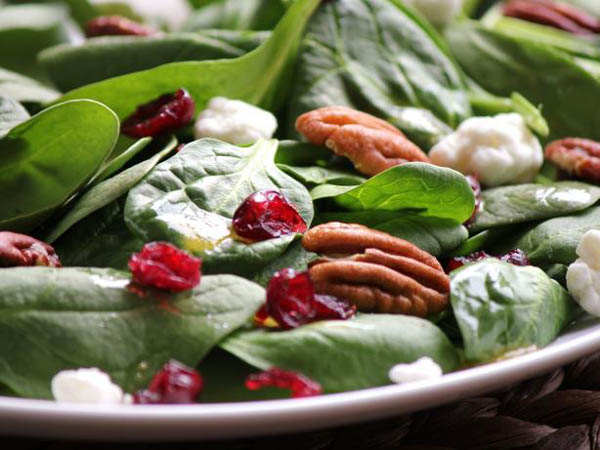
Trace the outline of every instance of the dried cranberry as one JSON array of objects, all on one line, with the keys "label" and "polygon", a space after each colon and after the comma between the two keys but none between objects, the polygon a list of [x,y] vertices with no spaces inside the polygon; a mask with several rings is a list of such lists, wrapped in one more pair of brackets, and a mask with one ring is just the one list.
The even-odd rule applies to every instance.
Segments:
[{"label": "dried cranberry", "polygon": [[272,368],[266,371],[248,376],[245,383],[246,387],[250,390],[257,390],[266,387],[274,387],[286,389],[290,389],[292,398],[296,398],[314,396],[323,394],[320,384],[310,379],[303,375],[296,372],[288,371],[277,368]]},{"label": "dried cranberry", "polygon": [[131,256],[128,264],[133,276],[133,281],[137,284],[178,292],[191,289],[200,283],[202,261],[190,255],[171,244],[164,242],[153,242],[144,245],[140,253],[136,253]]},{"label": "dried cranberry", "polygon": [[165,94],[157,99],[138,107],[135,112],[122,123],[122,132],[126,135],[135,138],[150,137],[176,130],[186,125],[193,119],[195,111],[195,103],[189,93],[184,89],[179,89],[175,94]]},{"label": "dried cranberry", "polygon": [[149,36],[159,34],[156,30],[133,21],[121,16],[101,16],[88,21],[85,27],[85,33],[87,37],[94,37],[112,35],[122,35],[145,36]]},{"label": "dried cranberry", "polygon": [[21,234],[9,232],[0,232],[0,267],[23,266],[35,266],[40,265],[52,267],[61,267],[61,263],[52,246],[29,236]]},{"label": "dried cranberry", "polygon": [[276,273],[271,279],[267,287],[266,311],[283,329],[291,329],[310,322],[315,318],[317,313],[314,298],[315,294],[312,282],[309,276],[308,272],[298,272],[292,269],[288,268]]},{"label": "dried cranberry", "polygon": [[495,258],[517,266],[523,266],[530,265],[530,262],[526,254],[521,249],[515,249],[503,255],[496,256],[490,255],[483,251],[475,252],[467,256],[461,256],[450,259],[446,267],[446,272],[448,273],[461,267],[466,264],[478,261],[487,258]]},{"label": "dried cranberry", "polygon": [[172,404],[193,403],[203,387],[203,380],[199,373],[195,370],[175,360],[169,360],[163,367],[152,379],[147,389],[137,392],[134,396],[134,403],[141,404]]},{"label": "dried cranberry", "polygon": [[316,317],[321,320],[334,320],[338,319],[342,320],[346,320],[352,317],[356,314],[356,306],[344,299],[339,299],[333,296],[328,295],[316,294],[313,299],[316,307]]},{"label": "dried cranberry", "polygon": [[464,178],[466,178],[474,194],[475,198],[475,204],[472,216],[463,224],[467,227],[471,225],[474,221],[477,214],[480,210],[482,203],[481,195],[482,189],[478,177],[474,175],[468,175]]},{"label": "dried cranberry", "polygon": [[304,233],[307,228],[306,223],[293,205],[279,192],[270,190],[262,190],[249,195],[242,203],[235,212],[233,218],[233,228],[239,236],[256,241],[262,241],[294,233]]}]

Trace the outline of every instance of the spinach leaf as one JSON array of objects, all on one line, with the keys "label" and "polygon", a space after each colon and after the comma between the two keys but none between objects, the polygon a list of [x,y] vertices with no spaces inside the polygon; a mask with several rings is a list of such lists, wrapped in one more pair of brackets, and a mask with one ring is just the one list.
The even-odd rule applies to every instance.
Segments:
[{"label": "spinach leaf", "polygon": [[[273,109],[284,97],[279,81],[288,71],[304,27],[312,13],[319,4],[319,0],[297,0],[288,10],[267,41],[250,54],[234,59],[211,61],[190,61],[167,64],[151,69],[109,79],[77,89],[65,95],[62,99],[91,98],[102,102],[112,108],[121,119],[134,111],[136,107],[160,96],[167,92],[173,92],[182,87],[187,89],[195,100],[197,110],[203,109],[207,101],[216,96],[223,96],[237,99],[261,106],[267,109]],[[239,82],[242,75],[244,82]]]},{"label": "spinach leaf", "polygon": [[130,392],[145,385],[166,360],[174,358],[192,366],[196,365],[218,341],[249,320],[264,300],[264,289],[242,278],[225,275],[203,277],[200,285],[191,291],[169,296],[169,306],[165,307],[165,299],[151,294],[141,298],[127,290],[130,274],[109,269],[52,268],[13,268],[0,271],[0,381],[20,395],[31,397],[50,398],[50,380],[55,373],[66,368],[98,367],[107,372],[114,381]]},{"label": "spinach leaf", "polygon": [[560,216],[586,209],[596,203],[600,197],[600,188],[589,184],[577,182],[557,182],[549,185],[535,184],[527,184],[508,186],[484,190],[481,195],[482,201],[480,210],[477,214],[471,228],[472,233],[488,228],[520,223]]},{"label": "spinach leaf", "polygon": [[530,266],[520,267],[491,258],[479,262],[467,265],[451,273],[451,304],[463,338],[466,359],[473,362],[487,362],[509,351],[532,346],[542,347],[553,341],[572,318],[574,305],[566,290],[537,267]]},{"label": "spinach leaf", "polygon": [[322,223],[336,221],[361,224],[379,230],[386,232],[392,235],[406,240],[435,256],[440,256],[461,245],[468,237],[468,232],[462,224],[453,220],[422,216],[416,214],[388,211],[369,210],[353,212],[338,212],[324,213],[317,216],[316,223]]},{"label": "spinach leaf", "polygon": [[141,39],[136,36],[109,36],[91,39],[80,45],[62,45],[50,48],[40,53],[39,60],[42,66],[46,69],[54,83],[62,90],[66,91],[99,81],[114,77],[157,67],[163,64],[181,61],[198,61],[239,57],[259,46],[269,35],[264,33],[242,33],[230,31],[223,31],[204,34],[172,34]]},{"label": "spinach leaf", "polygon": [[278,164],[277,167],[290,175],[305,185],[314,185],[329,184],[349,186],[354,186],[362,184],[367,179],[351,171],[329,167],[310,166],[306,167],[296,166],[290,166],[283,164]]},{"label": "spinach leaf", "polygon": [[212,139],[203,139],[187,145],[175,156],[160,164],[137,186],[130,191],[126,205],[125,220],[132,233],[146,241],[157,240],[167,240],[197,255],[202,256],[206,270],[241,274],[253,273],[281,254],[297,236],[291,235],[250,244],[235,239],[232,234],[231,219],[235,211],[247,196],[259,190],[274,189],[283,193],[290,202],[294,204],[309,226],[313,218],[313,205],[306,189],[299,183],[278,169],[273,162],[278,146],[277,140],[261,140],[251,147],[238,147]]},{"label": "spinach leaf", "polygon": [[272,276],[278,271],[285,268],[290,268],[300,271],[307,270],[309,263],[319,258],[318,255],[314,253],[305,250],[300,241],[296,241],[290,245],[282,255],[272,261],[255,275],[253,279],[256,283],[266,287]]},{"label": "spinach leaf", "polygon": [[48,234],[45,241],[49,243],[53,242],[75,224],[86,217],[118,199],[128,193],[129,190],[138,183],[165,157],[174,149],[177,144],[177,140],[173,137],[169,144],[161,151],[157,153],[152,157],[133,166],[117,175],[102,182],[94,186],[82,195],[74,204],[68,213],[62,217],[60,221],[56,224]]},{"label": "spinach leaf", "polygon": [[[113,157],[119,143],[118,141],[112,153],[99,170],[90,183],[92,185],[98,184],[116,173],[132,159],[145,149],[152,141],[152,137],[145,137],[136,141],[124,151],[119,153]],[[171,138],[172,142],[176,142]]]},{"label": "spinach leaf", "polygon": [[7,96],[0,95],[0,139],[4,137],[11,129],[30,118],[29,114],[25,108],[17,101]]},{"label": "spinach leaf", "polygon": [[388,371],[394,364],[412,362],[423,356],[430,356],[447,372],[457,368],[459,361],[457,352],[448,339],[433,323],[423,319],[401,315],[362,314],[353,319],[345,321],[327,321],[317,322],[288,331],[272,332],[263,330],[241,331],[232,335],[220,344],[221,348],[233,354],[247,363],[262,369],[274,367],[298,371],[320,383],[325,392],[336,392],[366,388],[389,384]]},{"label": "spinach leaf", "polygon": [[69,41],[68,32],[65,24],[69,21],[66,9],[61,4],[33,4],[11,5],[0,8],[0,53],[0,66],[10,70],[15,71],[40,80],[45,80],[46,76],[37,64],[36,57],[38,52],[47,47]]},{"label": "spinach leaf", "polygon": [[422,147],[429,148],[471,113],[465,87],[459,72],[439,44],[439,37],[431,27],[399,2],[386,0],[338,0],[323,5],[311,20],[302,46],[288,114],[288,134],[294,134],[294,120],[303,112],[329,105],[343,105],[350,106],[386,119],[397,126]]},{"label": "spinach leaf", "polygon": [[470,21],[461,21],[446,28],[445,35],[449,41],[452,51],[467,74],[484,88],[494,94],[505,96],[515,92],[520,92],[531,102],[542,105],[545,117],[550,125],[551,138],[561,138],[565,136],[577,136],[600,140],[600,116],[596,113],[594,104],[588,100],[600,96],[600,79],[576,63],[572,56],[553,47],[521,38],[517,35],[486,29],[482,26]]},{"label": "spinach leaf", "polygon": [[52,212],[69,198],[94,175],[112,149],[119,133],[119,121],[115,114],[105,106],[97,102],[88,100],[80,100],[62,103],[47,109],[12,129],[0,142],[0,192],[11,193],[0,198],[0,228],[26,232],[43,222]]},{"label": "spinach leaf", "polygon": [[318,146],[305,142],[288,140],[284,140],[279,142],[278,150],[276,154],[275,161],[278,164],[293,166],[313,166],[322,163],[324,164],[332,158],[333,154],[330,150],[322,146]]},{"label": "spinach leaf", "polygon": [[12,98],[17,101],[24,103],[31,103],[44,104],[56,100],[61,94],[57,91],[43,85],[37,81],[14,72],[4,69],[0,67],[0,95],[5,95]]},{"label": "spinach leaf", "polygon": [[184,28],[185,31],[199,31],[205,29],[253,30],[269,30],[273,28],[285,12],[285,8],[283,4],[280,0],[245,0],[241,2],[238,0],[220,0],[211,3],[196,11],[192,14]]},{"label": "spinach leaf", "polygon": [[371,210],[390,211],[415,210],[421,215],[453,220],[461,223],[470,218],[474,208],[474,195],[467,181],[463,175],[451,169],[440,167],[425,163],[409,163],[393,167],[371,178],[359,186],[341,186],[333,196],[333,200],[342,207],[354,211],[367,211]]}]

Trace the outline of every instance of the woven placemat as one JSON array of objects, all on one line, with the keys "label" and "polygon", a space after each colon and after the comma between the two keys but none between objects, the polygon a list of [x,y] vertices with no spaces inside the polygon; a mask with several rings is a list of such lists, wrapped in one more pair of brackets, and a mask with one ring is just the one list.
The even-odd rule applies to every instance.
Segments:
[{"label": "woven placemat", "polygon": [[177,444],[143,443],[137,444],[44,442],[22,439],[2,438],[2,448],[22,450],[126,450],[198,450],[360,450],[379,449],[383,450],[512,449],[561,450],[600,450],[600,352],[552,372],[483,397],[476,397],[447,406],[393,419],[310,433],[226,442],[184,443]]}]

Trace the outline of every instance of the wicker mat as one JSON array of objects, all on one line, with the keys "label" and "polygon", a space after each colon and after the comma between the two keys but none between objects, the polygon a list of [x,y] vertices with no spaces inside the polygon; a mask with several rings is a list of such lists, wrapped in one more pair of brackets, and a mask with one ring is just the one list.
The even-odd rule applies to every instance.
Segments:
[{"label": "wicker mat", "polygon": [[415,414],[410,417],[403,417],[353,426],[303,434],[228,442],[165,444],[108,444],[45,442],[7,438],[0,440],[2,449],[61,450],[89,449],[94,450],[148,449],[153,450],[226,450],[352,450],[380,449],[385,450],[507,449],[580,450],[600,450],[600,352],[540,377],[483,397],[472,398],[452,405]]}]

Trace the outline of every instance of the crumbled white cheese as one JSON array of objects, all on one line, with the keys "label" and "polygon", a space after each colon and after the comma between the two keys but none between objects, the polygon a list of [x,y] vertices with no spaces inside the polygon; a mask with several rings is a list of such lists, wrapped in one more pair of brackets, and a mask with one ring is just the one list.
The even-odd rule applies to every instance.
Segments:
[{"label": "crumbled white cheese", "polygon": [[528,128],[522,116],[516,113],[502,114],[492,117],[475,117],[465,120],[454,133],[446,137],[433,147],[429,155],[434,164],[455,169],[465,174],[477,175],[482,183],[487,186],[524,183],[532,181],[540,169],[543,163],[543,153],[541,145],[538,140]]},{"label": "crumbled white cheese", "polygon": [[143,18],[148,22],[154,24],[166,24],[169,30],[178,30],[188,19],[193,11],[188,0],[118,0],[92,0],[92,4],[101,4],[106,3],[111,4],[118,3],[122,3],[131,8],[135,14]]},{"label": "crumbled white cheese", "polygon": [[411,364],[398,364],[391,368],[389,372],[389,377],[393,383],[404,383],[438,378],[442,376],[443,372],[441,368],[434,360],[429,357],[422,357]]},{"label": "crumbled white cheese", "polygon": [[250,145],[262,138],[267,139],[271,138],[277,129],[277,121],[274,115],[253,105],[237,100],[232,100],[222,97],[216,97],[209,102],[207,108],[199,114],[194,129],[194,134],[197,139],[209,137],[221,140],[236,145]]},{"label": "crumbled white cheese", "polygon": [[600,316],[600,231],[596,230],[589,230],[583,236],[576,250],[577,254],[579,258],[569,266],[566,277],[568,290],[573,297],[580,305],[584,310],[593,315]]},{"label": "crumbled white cheese", "polygon": [[128,401],[128,396],[124,395],[122,389],[111,381],[110,377],[105,373],[96,368],[82,368],[75,370],[65,370],[61,371],[54,376],[51,382],[51,389],[55,400],[59,402],[72,403],[111,404],[120,404]]},{"label": "crumbled white cheese", "polygon": [[442,25],[450,22],[461,12],[462,8],[463,0],[402,0],[407,4],[412,6],[416,9],[431,22],[437,25]]}]

